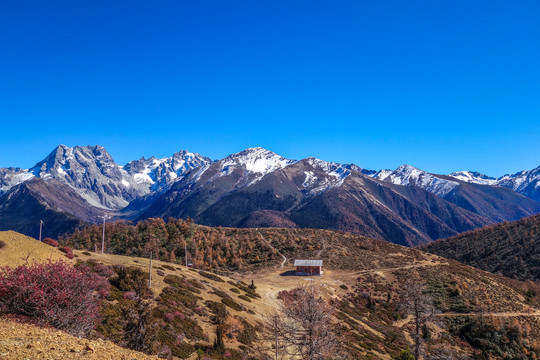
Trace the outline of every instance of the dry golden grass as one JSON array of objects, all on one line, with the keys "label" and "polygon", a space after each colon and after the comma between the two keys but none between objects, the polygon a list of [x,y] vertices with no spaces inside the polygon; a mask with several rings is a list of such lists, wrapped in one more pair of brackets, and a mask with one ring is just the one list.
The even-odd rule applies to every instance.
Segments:
[{"label": "dry golden grass", "polygon": [[129,360],[135,359],[140,360],[158,359],[156,356],[151,356],[134,351],[122,348],[109,341],[82,339],[54,329],[45,328],[34,325],[18,323],[18,321],[0,318],[0,359],[12,360],[29,359],[83,359],[116,360],[118,359]]},{"label": "dry golden grass", "polygon": [[30,265],[42,263],[50,261],[57,261],[61,260],[66,261],[71,261],[61,251],[54,247],[42,243],[35,239],[13,231],[2,231],[0,234],[0,241],[3,241],[7,245],[0,249],[0,266],[16,267],[23,265]]}]

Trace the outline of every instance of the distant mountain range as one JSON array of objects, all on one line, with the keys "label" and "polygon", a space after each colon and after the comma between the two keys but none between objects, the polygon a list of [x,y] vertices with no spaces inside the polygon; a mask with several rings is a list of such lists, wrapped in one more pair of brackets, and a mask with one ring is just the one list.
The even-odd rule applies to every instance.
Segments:
[{"label": "distant mountain range", "polygon": [[120,167],[102,146],[76,146],[72,148],[61,145],[30,169],[0,168],[0,230],[14,230],[37,237],[39,219],[45,222],[47,236],[58,236],[83,224],[98,222],[100,216],[108,215],[117,219],[136,220],[152,217],[192,218],[198,223],[212,226],[257,227],[321,228],[346,231],[405,245],[418,245],[505,220],[515,220],[540,212],[540,168],[494,179],[478,173],[466,171],[447,175],[432,174],[404,164],[395,170],[369,171],[353,164],[339,164],[312,158],[297,160],[287,159],[262,148],[251,148],[215,161],[201,155],[182,150],[167,158],[140,158]]}]

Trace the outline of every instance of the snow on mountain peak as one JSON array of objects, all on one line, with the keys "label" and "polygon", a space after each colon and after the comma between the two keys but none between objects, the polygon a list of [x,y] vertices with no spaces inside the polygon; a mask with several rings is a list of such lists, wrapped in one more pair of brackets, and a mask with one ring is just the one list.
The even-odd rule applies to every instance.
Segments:
[{"label": "snow on mountain peak", "polygon": [[228,173],[230,172],[230,166],[242,166],[248,171],[254,173],[258,173],[262,175],[261,177],[269,173],[297,162],[296,160],[287,159],[275,153],[260,147],[256,147],[252,148],[249,148],[238,153],[230,155],[221,162],[222,169]]},{"label": "snow on mountain peak", "polygon": [[[358,171],[361,169],[356,166],[351,164],[342,164],[324,161],[313,157],[310,157],[303,160],[308,164],[316,171],[305,171],[305,178],[302,186],[307,189],[309,194],[315,195],[334,187],[341,186],[346,178],[350,175],[352,170]],[[318,174],[317,175],[316,170],[322,171],[325,175]]]},{"label": "snow on mountain peak", "polygon": [[459,172],[454,172],[448,175],[462,181],[479,184],[486,185],[497,185],[497,179],[485,175],[478,172],[470,171],[457,171]]},{"label": "snow on mountain peak", "polygon": [[392,183],[398,185],[410,185],[419,187],[431,192],[438,196],[443,197],[460,184],[454,181],[443,179],[407,164],[399,166],[395,171],[386,170],[382,170],[372,176],[379,180]]},{"label": "snow on mountain peak", "polygon": [[142,157],[141,159],[132,161],[125,165],[123,168],[128,174],[132,175],[135,181],[139,184],[145,184],[151,190],[158,190],[163,188],[173,182],[182,178],[189,170],[201,167],[205,165],[210,164],[212,160],[199,154],[190,152],[185,149],[175,153],[172,156],[159,159],[153,156],[148,159]]}]

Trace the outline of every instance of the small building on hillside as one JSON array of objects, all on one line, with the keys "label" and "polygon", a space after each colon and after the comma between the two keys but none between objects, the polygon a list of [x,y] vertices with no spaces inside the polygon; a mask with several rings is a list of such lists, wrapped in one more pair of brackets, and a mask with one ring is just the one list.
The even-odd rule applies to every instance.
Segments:
[{"label": "small building on hillside", "polygon": [[324,272],[322,270],[323,260],[300,260],[296,259],[294,265],[296,268],[296,275],[309,275],[307,276],[316,275],[320,275]]}]

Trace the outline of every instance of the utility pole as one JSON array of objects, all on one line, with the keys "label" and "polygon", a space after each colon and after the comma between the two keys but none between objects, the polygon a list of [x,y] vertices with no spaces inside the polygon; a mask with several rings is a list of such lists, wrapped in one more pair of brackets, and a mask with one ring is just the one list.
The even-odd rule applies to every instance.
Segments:
[{"label": "utility pole", "polygon": [[188,266],[187,251],[187,240],[185,243],[185,264],[186,268]]},{"label": "utility pole", "polygon": [[40,243],[42,240],[42,228],[43,222],[44,221],[40,220],[40,225],[39,238]]},{"label": "utility pole", "polygon": [[152,286],[152,252],[150,252],[150,256],[149,269],[149,288],[153,287]]},{"label": "utility pole", "polygon": [[108,218],[108,216],[102,216],[103,220],[102,240],[101,249],[101,253],[104,254],[104,250],[105,234],[105,222]]}]

